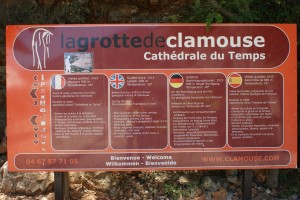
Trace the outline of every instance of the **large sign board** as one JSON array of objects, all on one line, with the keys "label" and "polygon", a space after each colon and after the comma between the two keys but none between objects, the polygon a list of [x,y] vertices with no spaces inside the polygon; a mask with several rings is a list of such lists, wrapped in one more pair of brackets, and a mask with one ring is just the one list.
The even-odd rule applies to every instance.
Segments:
[{"label": "large sign board", "polygon": [[157,169],[165,170],[196,169],[295,168],[297,164],[297,95],[296,25],[278,24],[234,24],[214,25],[208,31],[205,24],[141,24],[137,25],[51,25],[7,26],[7,118],[9,171],[26,171],[47,170],[56,171],[79,170],[134,170]]}]

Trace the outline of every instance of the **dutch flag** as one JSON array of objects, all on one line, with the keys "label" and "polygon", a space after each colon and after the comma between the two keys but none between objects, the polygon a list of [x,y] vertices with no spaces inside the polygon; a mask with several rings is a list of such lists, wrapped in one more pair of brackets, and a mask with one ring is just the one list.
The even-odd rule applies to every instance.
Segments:
[{"label": "dutch flag", "polygon": [[59,75],[54,75],[51,80],[51,84],[52,88],[59,90],[63,88],[65,85],[65,78],[63,76]]}]

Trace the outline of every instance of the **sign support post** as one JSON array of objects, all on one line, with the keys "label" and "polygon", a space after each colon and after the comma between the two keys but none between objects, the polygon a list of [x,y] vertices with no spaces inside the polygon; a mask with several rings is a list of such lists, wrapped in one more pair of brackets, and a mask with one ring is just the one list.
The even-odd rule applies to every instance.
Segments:
[{"label": "sign support post", "polygon": [[63,185],[64,187],[63,180],[63,172],[54,172],[54,187],[55,199],[63,199]]},{"label": "sign support post", "polygon": [[252,198],[252,170],[243,170],[243,184],[242,182],[243,198],[245,200],[251,200]]},{"label": "sign support post", "polygon": [[68,200],[69,198],[68,178],[68,173],[64,172],[54,172],[54,187],[55,199]]}]

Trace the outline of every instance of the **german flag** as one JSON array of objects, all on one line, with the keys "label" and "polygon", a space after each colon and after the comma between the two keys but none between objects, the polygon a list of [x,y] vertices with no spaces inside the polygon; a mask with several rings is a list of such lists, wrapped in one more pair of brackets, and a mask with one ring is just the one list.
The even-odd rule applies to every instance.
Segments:
[{"label": "german flag", "polygon": [[238,74],[231,74],[230,76],[229,74],[228,82],[231,87],[235,88],[239,87],[242,83],[242,77]]},{"label": "german flag", "polygon": [[183,85],[184,81],[183,77],[179,74],[172,74],[170,77],[170,85],[174,88],[179,88]]}]

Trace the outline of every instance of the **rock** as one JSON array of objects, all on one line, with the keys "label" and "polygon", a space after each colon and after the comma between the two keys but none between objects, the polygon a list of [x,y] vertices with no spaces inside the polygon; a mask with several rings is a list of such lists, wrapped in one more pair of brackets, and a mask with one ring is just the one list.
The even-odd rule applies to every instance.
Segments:
[{"label": "rock", "polygon": [[266,179],[266,177],[265,170],[253,170],[253,173],[256,180],[260,183],[264,183]]},{"label": "rock", "polygon": [[202,186],[207,190],[211,192],[214,192],[216,191],[221,187],[215,183],[207,176],[205,176],[202,181]]},{"label": "rock", "polygon": [[211,192],[207,191],[204,193],[204,195],[206,200],[213,200],[212,197],[212,196]]},{"label": "rock", "polygon": [[143,198],[139,195],[135,193],[133,195],[133,199],[136,200],[142,200]]},{"label": "rock", "polygon": [[55,194],[54,193],[50,193],[46,196],[47,200],[55,200]]},{"label": "rock", "polygon": [[228,182],[233,184],[236,185],[237,185],[238,181],[238,177],[236,176],[227,176],[227,180]]},{"label": "rock", "polygon": [[69,190],[70,196],[74,199],[80,199],[82,197],[84,192],[82,184],[70,184],[69,186]]},{"label": "rock", "polygon": [[242,197],[243,194],[242,189],[238,188],[236,191],[238,196],[241,197]]},{"label": "rock", "polygon": [[237,196],[233,196],[230,200],[239,200],[241,199]]},{"label": "rock", "polygon": [[104,191],[108,191],[110,188],[112,184],[112,178],[111,173],[107,172],[70,172],[69,175],[69,179],[70,185],[73,184],[74,184],[74,189],[78,189],[79,185],[77,184],[81,184],[82,188],[85,188],[89,190],[94,190],[103,192]]},{"label": "rock", "polygon": [[260,183],[264,183],[266,179],[266,175],[262,174],[260,174],[256,176],[256,180]]},{"label": "rock", "polygon": [[70,184],[74,183],[72,184],[80,183],[82,182],[81,179],[82,176],[84,176],[84,172],[69,172],[69,182]]},{"label": "rock", "polygon": [[238,171],[236,170],[227,170],[226,173],[227,178],[226,176],[227,182],[234,184],[235,185],[239,184],[238,183],[238,179],[237,174],[238,176]]},{"label": "rock", "polygon": [[104,173],[102,174],[104,175],[101,179],[101,176],[95,176],[96,180],[95,183],[99,184],[98,185],[98,189],[99,188],[102,190],[109,190],[111,185],[111,178],[110,174]]},{"label": "rock", "polygon": [[156,183],[163,183],[164,182],[164,178],[161,176],[155,176],[154,180],[155,180]]},{"label": "rock", "polygon": [[236,184],[237,187],[242,186],[242,181],[239,177]]},{"label": "rock", "polygon": [[206,200],[208,199],[204,196],[206,195],[203,195],[199,197],[196,197],[192,200]]},{"label": "rock", "polygon": [[218,191],[212,192],[213,199],[216,200],[226,200],[227,198],[227,192],[225,188],[221,187]]},{"label": "rock", "polygon": [[183,185],[189,185],[191,182],[187,175],[182,175],[184,176],[180,176],[178,180],[179,183]]},{"label": "rock", "polygon": [[129,198],[133,196],[132,189],[128,190],[125,192],[125,197]]},{"label": "rock", "polygon": [[252,188],[252,196],[256,196],[258,193],[256,189],[254,188]]},{"label": "rock", "polygon": [[221,186],[225,188],[229,188],[229,187],[231,183],[227,182],[228,181],[223,181],[221,185]]},{"label": "rock", "polygon": [[0,180],[0,191],[7,194],[12,193],[16,193],[24,195],[37,195],[51,191],[53,188],[54,178],[54,174],[51,172],[34,172],[28,173],[30,172],[22,173],[16,173],[8,172],[8,167],[7,162],[1,167],[0,172],[1,175]]},{"label": "rock", "polygon": [[203,195],[203,190],[200,188],[196,188],[194,192],[194,197],[201,197],[202,193]]},{"label": "rock", "polygon": [[187,185],[196,184],[200,181],[199,180],[198,176],[196,176],[192,174],[193,175],[183,175],[179,177],[178,182],[182,185]]},{"label": "rock", "polygon": [[55,194],[54,193],[50,193],[46,196],[41,198],[40,200],[55,200]]},{"label": "rock", "polygon": [[236,193],[232,191],[228,191],[228,195],[227,193],[228,199],[232,200],[231,199],[235,196]]},{"label": "rock", "polygon": [[232,191],[236,190],[236,186],[234,184],[230,184],[228,188],[230,188],[228,189]]},{"label": "rock", "polygon": [[156,199],[159,200],[170,200],[166,197],[164,196],[160,196]]},{"label": "rock", "polygon": [[238,174],[238,170],[226,170],[226,174],[227,178],[229,176],[237,176]]},{"label": "rock", "polygon": [[88,191],[90,192],[85,192],[85,193],[81,199],[82,200],[94,200],[98,199],[96,193],[94,192]]}]

